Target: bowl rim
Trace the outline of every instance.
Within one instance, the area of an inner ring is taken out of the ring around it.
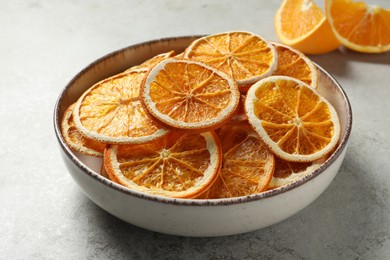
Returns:
[[[131,49],[159,42],[164,42],[196,38],[201,37],[201,35],[190,35],[188,36],[181,36],[169,37],[152,40],[130,45],[126,47],[111,52],[97,59],[86,66],[71,79],[60,92],[54,107],[54,113],[53,118],[55,135],[62,150],[78,169],[90,177],[111,189],[141,199],[168,204],[183,206],[219,206],[239,204],[262,200],[282,194],[294,189],[306,183],[315,178],[326,170],[341,154],[346,147],[351,133],[352,125],[352,110],[350,102],[345,91],[333,76],[317,64],[313,62],[319,70],[332,80],[340,91],[347,108],[347,126],[345,130],[345,134],[341,136],[339,143],[336,149],[322,165],[311,173],[299,179],[281,187],[259,193],[246,196],[220,199],[189,199],[171,198],[145,193],[130,189],[114,182],[102,176],[88,167],[78,158],[74,154],[66,144],[62,136],[59,115],[59,107],[66,94],[67,89],[84,74],[94,66],[116,55]]]

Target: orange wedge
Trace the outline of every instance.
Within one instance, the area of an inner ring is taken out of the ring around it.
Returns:
[[[147,74],[147,70],[132,70],[111,77],[98,82],[85,92],[77,101],[73,113],[73,117],[76,128],[84,135],[89,138],[104,143],[119,143],[123,144],[130,143],[144,143],[161,137],[169,131],[147,116],[139,100],[139,88],[142,81]]]
[[[340,41],[336,38],[326,17],[320,8],[311,0],[284,0],[275,15],[274,21],[276,33],[281,42],[294,48],[306,54],[320,54],[329,52],[337,49],[340,45]]]
[[[187,60],[179,60],[170,58],[162,61],[152,69],[142,85],[140,94],[142,102],[148,112],[159,121],[171,127],[181,129],[189,129],[202,131],[215,128],[230,120],[238,105],[240,97],[238,87],[234,81],[221,71],[198,62]]]
[[[340,134],[340,125],[338,116],[336,111],[330,103],[307,84],[303,82],[290,77],[282,76],[271,76],[256,83],[248,91],[245,103],[245,110],[247,114],[249,122],[262,139],[277,156],[287,161],[304,162],[308,162],[316,160],[327,154],[337,145]]]
[[[68,146],[71,149],[82,154],[98,157],[103,157],[103,152],[106,145],[102,143],[89,139],[83,136],[76,128],[74,123],[72,114],[75,104],[68,107],[64,114],[61,124],[61,131],[65,142]]]
[[[347,47],[356,51],[368,53],[378,53],[390,51],[390,9],[385,9],[378,6],[368,5],[363,1],[339,0],[326,0],[326,15],[335,34],[339,41]]]
[[[255,34],[248,32],[229,32],[211,35],[200,38],[194,41],[184,52],[184,58],[200,61],[216,68],[224,72],[237,81],[238,85],[241,86],[252,84],[260,79],[272,74],[277,64],[277,55],[272,45],[267,42],[261,37]]]
[[[105,150],[104,159],[105,168],[111,180],[135,190],[156,195],[179,198],[191,198],[197,196],[207,190],[215,180],[220,167],[222,157],[220,144],[216,135],[212,132],[185,134],[180,134],[177,132],[172,132],[162,138],[142,145],[113,145]]]
[[[220,128],[217,133],[221,143],[223,155],[222,167],[217,179],[214,183],[200,198],[209,199],[245,196],[263,191],[267,188],[268,184],[272,177],[274,169],[274,157],[272,153],[253,130],[247,122],[241,122],[239,123],[230,123]]]
[[[155,56],[147,60],[141,64],[136,66],[134,66],[126,70],[127,71],[142,69],[149,69],[153,68],[156,64],[163,60],[167,58],[172,57],[176,54],[175,53],[174,51],[169,51],[171,52],[162,53]]]
[[[306,83],[316,89],[318,82],[317,69],[312,61],[299,51],[292,48],[286,45],[274,42],[272,43],[275,47],[278,55],[278,66],[273,75],[277,75],[288,76],[298,79]]]

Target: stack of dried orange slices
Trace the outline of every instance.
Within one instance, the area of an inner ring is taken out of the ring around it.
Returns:
[[[320,166],[337,145],[340,133],[340,124],[336,111],[329,102],[316,91],[318,81],[316,68],[310,60],[300,52],[281,44],[268,42],[258,35],[248,32],[236,31],[205,36],[196,40],[182,53],[177,55],[172,51],[158,55],[145,62],[95,84],[82,94],[80,98],[68,108],[62,120],[62,133],[65,141],[72,150],[87,155],[103,157],[102,172],[113,181],[132,189],[156,195],[180,198],[212,199],[245,196],[280,187],[304,176]]]

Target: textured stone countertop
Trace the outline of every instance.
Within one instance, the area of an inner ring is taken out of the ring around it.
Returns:
[[[306,208],[287,220],[267,228],[240,235],[215,238],[199,238],[177,237],[151,232],[121,221],[98,207],[84,195],[68,173],[61,158],[53,127],[53,108],[60,91],[77,72],[99,57],[120,48],[140,42],[163,37],[213,33],[235,30],[245,30],[257,33],[269,40],[277,40],[273,25],[273,16],[281,1],[238,1],[230,0],[208,1],[153,0],[111,1],[97,0],[77,1],[50,1],[29,0],[25,1],[0,1],[0,119],[1,167],[0,190],[0,259],[209,259],[389,259],[390,247],[390,54],[372,55],[356,53],[343,48],[325,55],[310,56],[313,60],[330,72],[341,84],[349,96],[353,110],[353,128],[346,157],[337,176],[325,192]],[[390,7],[387,0],[373,2]]]

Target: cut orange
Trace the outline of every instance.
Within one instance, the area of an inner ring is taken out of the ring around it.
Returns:
[[[240,97],[238,87],[234,81],[221,71],[198,62],[187,60],[179,60],[170,58],[161,62],[152,69],[142,85],[140,94],[143,103],[147,111],[158,120],[168,126],[181,129],[189,129],[203,131],[207,129],[215,128],[228,121],[233,115],[238,105]]]
[[[68,107],[64,114],[61,124],[61,131],[65,142],[68,146],[71,149],[82,154],[98,157],[103,157],[103,152],[106,145],[102,143],[89,139],[85,137],[77,130],[73,121],[73,115],[72,117],[73,110],[75,105],[73,104]]]
[[[318,82],[317,69],[311,60],[304,55],[303,53],[288,46],[283,44],[273,42],[272,44],[275,46],[278,56],[278,66],[273,75],[277,75],[288,76],[298,79],[306,83],[316,89]]]
[[[82,134],[91,139],[105,143],[119,143],[123,144],[130,143],[144,143],[161,137],[169,131],[165,129],[159,124],[147,116],[139,100],[139,88],[142,81],[147,74],[147,70],[132,70],[111,77],[98,82],[85,92],[77,101],[73,113],[73,117],[76,127]]]
[[[276,33],[281,42],[294,48],[306,54],[320,54],[329,52],[337,49],[340,45],[340,41],[336,38],[326,17],[320,8],[311,0],[284,0],[280,7],[276,13],[274,21]]]
[[[252,84],[260,79],[272,74],[276,67],[277,63],[277,55],[273,46],[267,42],[261,37],[255,34],[248,32],[227,32],[225,33],[215,34],[203,37],[196,40],[184,51],[184,58],[203,62],[220,70],[226,73],[235,80],[236,80],[239,86]]]
[[[322,157],[332,150],[337,145],[340,134],[340,125],[337,112],[329,102],[308,85],[303,82],[290,77],[282,76],[271,76],[256,83],[248,91],[245,103],[245,108],[249,122],[262,139],[277,156],[287,161],[306,162],[313,161]]]
[[[385,9],[378,6],[371,6],[362,1],[357,2],[349,0],[326,0],[326,15],[337,38],[347,47],[356,51],[370,53],[378,53],[390,51],[390,9]]]
[[[136,66],[134,66],[126,70],[127,71],[142,69],[147,69],[147,70],[152,68],[158,63],[163,60],[167,58],[172,57],[176,54],[175,53],[174,51],[169,51],[171,52],[162,53],[155,56],[147,60],[141,64]]]
[[[157,195],[179,198],[189,198],[197,196],[205,191],[215,180],[221,164],[221,148],[217,136],[212,132],[184,134],[180,134],[177,132],[172,132],[162,138],[142,145],[113,145],[105,150],[104,159],[105,168],[111,180],[135,190]]]
[[[317,169],[321,166],[322,161],[317,160],[317,161],[307,163],[291,162],[286,161],[277,157],[275,159],[275,169],[274,174],[267,188],[269,190],[278,188],[289,184],[303,178]]]
[[[209,199],[245,196],[263,191],[267,188],[268,184],[272,177],[274,169],[274,157],[272,153],[253,130],[247,122],[241,122],[239,123],[229,123],[220,128],[217,132],[222,148],[223,155],[222,166],[217,179],[214,183],[200,198]]]

